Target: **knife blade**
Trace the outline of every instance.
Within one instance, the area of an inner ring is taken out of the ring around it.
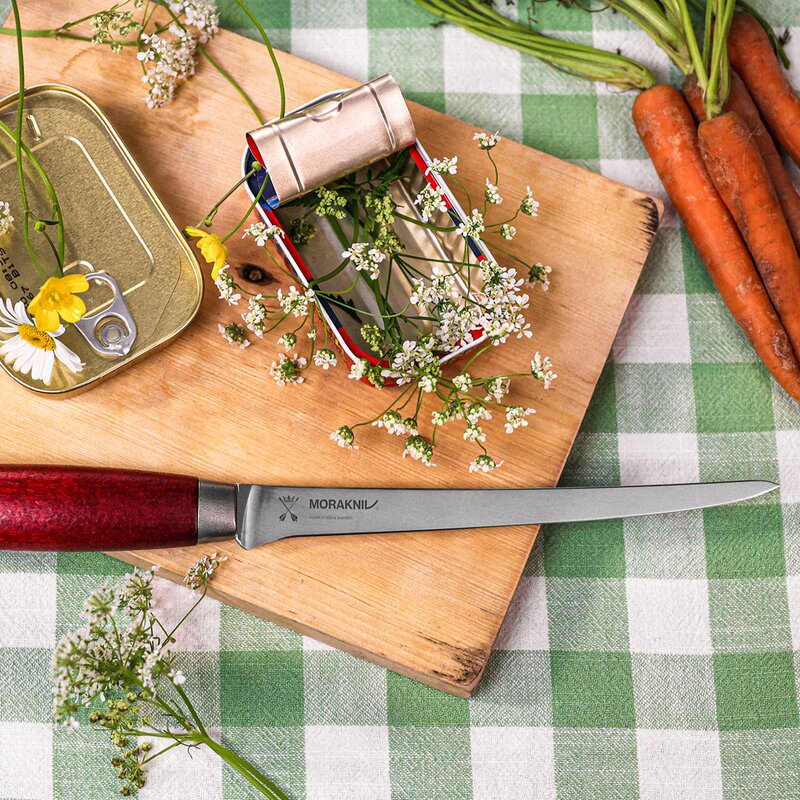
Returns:
[[[277,486],[216,483],[185,476],[114,469],[72,467],[0,466],[0,549],[29,550],[115,550],[186,546],[234,537],[245,550],[289,537],[346,534],[363,534],[509,526],[608,519],[684,511],[738,502],[775,490],[777,485],[768,481],[745,481],[637,486],[488,489],[410,489]]]

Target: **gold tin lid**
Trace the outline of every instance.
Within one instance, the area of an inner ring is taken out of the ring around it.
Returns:
[[[49,385],[18,372],[1,360],[0,366],[22,385],[43,395],[62,396],[84,390],[173,340],[197,314],[202,296],[203,275],[193,253],[107,118],[86,95],[66,85],[41,85],[26,89],[23,139],[50,177],[62,209],[66,236],[64,274],[80,272],[89,276],[90,289],[82,294],[88,313],[75,325],[68,325],[60,340],[85,363],[81,371],[75,374],[57,363]],[[15,224],[10,234],[0,241],[0,299],[28,303],[43,282],[24,245],[13,139],[0,129],[0,200],[11,203]],[[49,200],[28,159],[24,163],[30,205],[34,212],[46,218],[51,213]],[[15,129],[17,94],[0,101],[0,121]],[[45,236],[31,235],[38,260],[45,266],[54,263]],[[9,335],[0,333],[0,343]]]
[[[414,123],[400,88],[389,74],[349,90],[326,94],[297,109],[281,119],[274,120],[247,134],[247,141],[253,154],[268,171],[273,190],[267,201],[272,205],[287,202],[394,153],[412,144],[416,138]]]

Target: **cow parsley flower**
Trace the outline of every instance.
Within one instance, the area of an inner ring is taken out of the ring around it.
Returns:
[[[472,461],[469,466],[469,472],[482,472],[486,473],[498,468],[504,463],[503,461],[495,462],[493,458],[487,454],[481,454]]]
[[[342,448],[354,450],[360,448],[354,444],[354,433],[350,427],[346,426],[342,426],[335,431],[331,433],[329,438]]]
[[[467,392],[473,384],[473,383],[470,373],[463,372],[453,378],[453,384],[455,388],[462,392]]]
[[[523,199],[520,205],[520,212],[526,215],[533,217],[538,216],[539,202],[534,199],[532,192],[528,185],[526,188],[526,195]]]
[[[313,290],[308,289],[301,293],[297,287],[293,285],[284,294],[282,289],[278,289],[277,295],[278,303],[286,314],[290,314],[295,317],[304,317],[308,315],[309,304],[314,302],[314,294]]]
[[[342,253],[342,258],[349,259],[357,271],[364,271],[368,273],[372,279],[377,279],[380,275],[380,264],[386,259],[386,255],[375,248],[364,242],[355,242],[349,246],[351,247]]]
[[[436,466],[432,463],[433,445],[418,434],[414,434],[406,440],[403,457],[409,456],[415,460],[418,460],[426,466]]]
[[[478,141],[479,148],[487,151],[494,148],[502,138],[497,131],[493,134],[483,132],[476,132],[473,136],[473,140]]]
[[[552,366],[551,359],[546,356],[543,357],[537,350],[531,362],[531,373],[533,377],[542,382],[545,389],[549,389],[553,382],[558,377],[552,370]]]
[[[500,402],[510,391],[510,379],[500,376],[496,376],[490,378],[485,381],[484,386],[486,393],[486,400],[492,399],[496,402]]]
[[[537,262],[529,268],[529,283],[539,283],[541,286],[543,291],[548,291],[550,284],[549,276],[551,272],[551,267]]]
[[[284,237],[284,232],[282,228],[276,225],[268,225],[262,222],[258,222],[251,225],[244,230],[242,237],[244,239],[249,237],[253,238],[257,246],[261,247],[265,246],[268,241],[275,239]]]
[[[219,31],[219,14],[216,3],[211,0],[178,0],[169,3],[170,9],[175,15],[183,15],[185,24],[196,28],[199,33],[199,41],[204,44]]]
[[[335,352],[331,349],[327,348],[323,348],[315,352],[313,360],[315,365],[320,367],[324,370],[327,370],[331,367],[335,367],[337,364],[337,357]]]
[[[502,203],[503,199],[499,192],[498,187],[487,178],[486,181],[486,186],[484,195],[487,203],[494,205],[498,205]]]
[[[229,265],[226,264],[223,268],[219,270],[214,282],[219,292],[219,299],[224,300],[231,305],[237,305],[242,295],[236,292],[236,285],[233,279],[228,273]]]
[[[447,212],[447,205],[442,188],[426,185],[420,192],[413,202],[418,208],[423,222],[427,222],[432,219],[437,212]]]
[[[425,172],[426,176],[429,172],[434,172],[438,174],[446,174],[455,175],[457,172],[457,165],[458,159],[457,155],[452,157],[433,158],[430,163]]]
[[[236,345],[243,349],[247,347],[251,344],[247,337],[245,328],[237,323],[232,323],[227,325],[218,324],[218,329],[220,334],[225,340],[231,344]]]
[[[481,426],[470,422],[466,427],[463,436],[464,440],[475,442],[484,442],[486,438],[486,435]]]
[[[270,374],[279,386],[284,386],[287,384],[300,384],[304,382],[304,378],[302,373],[307,363],[307,359],[294,355],[290,357],[283,353],[280,353],[278,363],[273,361],[270,370]]]
[[[472,214],[459,224],[456,229],[456,232],[465,238],[478,238],[485,230],[485,224],[483,215],[477,209],[473,209]]]
[[[287,352],[291,350],[296,346],[297,342],[297,335],[293,332],[285,332],[277,341],[278,345],[283,347]]]
[[[401,414],[395,410],[388,410],[379,418],[372,423],[373,427],[384,428],[389,435],[415,435],[418,433],[417,422],[412,418],[403,418]]]
[[[511,433],[515,430],[521,427],[526,427],[528,424],[526,417],[535,413],[535,410],[531,408],[526,408],[516,405],[508,407],[506,411],[506,418],[505,427],[506,433]]]
[[[14,222],[14,218],[11,213],[11,209],[8,202],[0,201],[0,238],[7,236],[11,230]]]
[[[501,237],[507,240],[512,240],[517,232],[516,227],[507,223],[501,224],[500,233]]]
[[[188,683],[180,662],[182,655],[171,652],[176,631],[188,621],[207,592],[209,581],[226,557],[215,554],[201,559],[188,570],[185,579],[188,586],[203,593],[175,626],[158,617],[153,594],[154,573],[137,570],[126,576],[121,586],[115,589],[104,586],[92,593],[84,605],[83,626],[64,635],[55,647],[52,665],[53,719],[69,729],[78,728],[78,716],[84,715],[92,729],[106,730],[116,751],[110,761],[121,782],[120,794],[133,797],[146,783],[148,762],[179,745],[190,751],[205,745],[229,764],[258,778],[260,786],[270,782],[254,767],[210,737],[184,687]],[[173,738],[171,746],[152,753],[153,744],[140,738],[149,734]]]
[[[250,331],[260,338],[262,338],[266,330],[268,321],[268,310],[262,301],[263,298],[260,294],[248,299],[248,311],[242,315],[245,325]]]
[[[149,86],[147,105],[151,108],[159,108],[172,100],[180,83],[189,79],[195,72],[195,58],[198,40],[190,31],[175,24],[168,27],[168,32],[172,38],[166,38],[163,34],[154,34],[141,33],[139,38],[140,48],[137,57],[145,66],[145,73],[142,77],[142,81]]]

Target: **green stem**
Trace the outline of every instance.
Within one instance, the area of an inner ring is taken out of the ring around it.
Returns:
[[[418,5],[442,19],[454,23],[483,38],[500,43],[536,57],[552,67],[577,77],[608,82],[623,89],[645,89],[655,85],[656,80],[652,72],[643,65],[624,56],[600,50],[589,46],[565,42],[550,38],[524,25],[504,17],[487,6],[474,2],[470,8],[457,0],[414,0]]]
[[[232,237],[235,233],[239,231],[259,202],[268,183],[268,175],[265,175],[264,179],[260,188],[250,205],[235,227],[221,240],[223,243]]]
[[[285,117],[286,105],[286,96],[284,82],[280,66],[270,41],[269,37],[260,22],[250,10],[243,0],[234,0],[237,4],[247,16],[255,26],[268,50],[277,78],[280,96],[280,109],[279,118]]]
[[[212,208],[204,218],[198,223],[197,227],[210,227],[214,218],[222,205],[232,194],[262,168],[260,164],[255,164],[248,173],[235,183]]]
[[[59,264],[63,264],[65,248],[63,217],[55,189],[41,163],[28,146],[22,143],[22,151],[36,171],[42,181],[49,196],[51,203],[54,220],[46,220],[47,224],[55,224],[57,228],[58,242],[56,257]],[[16,136],[10,127],[0,120],[0,131],[6,133],[16,144]]]
[[[244,89],[228,71],[223,68],[221,64],[213,58],[204,46],[198,46],[198,49],[201,54],[237,92],[251,110],[258,121],[261,125],[265,124],[265,119],[253,101]]]
[[[202,737],[202,743],[207,746],[264,795],[272,800],[288,800],[285,794],[261,772],[251,764],[223,745],[208,737]]]

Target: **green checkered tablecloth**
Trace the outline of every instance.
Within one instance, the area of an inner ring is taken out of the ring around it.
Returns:
[[[203,715],[228,745],[238,748],[296,798],[320,800],[489,800],[500,799],[795,800],[800,797],[800,720],[798,712],[800,629],[800,410],[773,384],[732,322],[676,220],[668,213],[566,470],[564,483],[587,484],[758,478],[781,480],[781,494],[745,505],[663,518],[547,527],[537,545],[483,682],[472,701],[457,700],[210,600],[178,644],[191,690],[200,697]],[[411,98],[650,191],[662,192],[629,119],[632,96],[567,78],[532,61],[434,21],[408,0],[251,0],[278,46],[361,80],[391,71]],[[116,796],[105,735],[82,728],[72,733],[50,727],[49,661],[56,638],[77,624],[81,599],[106,576],[126,571],[117,561],[98,555],[37,555],[0,553],[0,798],[86,800]],[[141,800],[236,800],[254,795],[239,778],[205,754],[177,752],[155,764]],[[567,11],[552,4],[535,8],[541,23],[561,35],[639,57],[668,79],[668,65],[620,16]],[[752,0],[774,20],[796,28],[789,50],[800,65],[800,4],[795,0]],[[168,608],[185,608],[187,591],[160,580],[158,594]],[[250,35],[251,31],[225,1],[224,24]]]

